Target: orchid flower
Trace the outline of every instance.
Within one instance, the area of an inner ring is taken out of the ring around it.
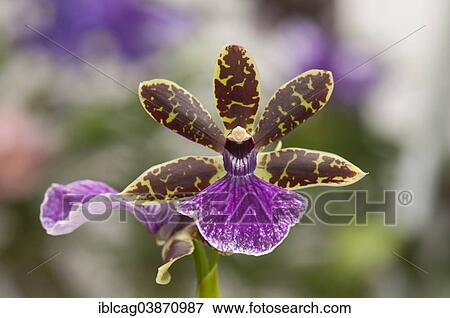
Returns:
[[[285,84],[271,97],[259,120],[255,123],[260,97],[260,81],[255,63],[244,48],[236,45],[228,45],[221,50],[215,68],[213,85],[217,111],[222,120],[224,131],[216,125],[208,112],[194,96],[174,82],[158,79],[142,82],[139,87],[140,100],[147,113],[157,122],[186,138],[216,151],[220,155],[208,156],[186,156],[149,168],[121,192],[121,196],[134,197],[133,206],[143,202],[143,209],[157,209],[168,202],[178,202],[174,215],[192,217],[192,222],[177,231],[172,231],[167,242],[179,245],[176,254],[166,253],[166,264],[185,255],[194,254],[198,278],[198,296],[218,296],[217,265],[218,253],[226,255],[237,253],[257,256],[271,253],[286,237],[291,227],[298,222],[307,209],[307,200],[294,190],[317,185],[336,186],[349,185],[361,179],[366,174],[348,161],[334,154],[299,148],[289,148],[281,149],[278,145],[273,151],[263,152],[266,147],[278,141],[322,108],[330,98],[333,88],[333,78],[331,72],[323,70],[310,70],[301,74]],[[205,253],[203,245],[211,245],[209,260]],[[171,224],[169,219],[159,230]]]

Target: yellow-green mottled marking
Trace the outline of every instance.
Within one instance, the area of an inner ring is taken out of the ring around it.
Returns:
[[[122,194],[131,196],[140,201],[162,201],[187,197],[199,192],[225,175],[223,164],[222,156],[186,156],[154,166],[147,170],[122,191]]]
[[[333,89],[333,78],[331,72],[323,70],[310,70],[305,72],[283,85],[279,89],[271,98],[263,113],[254,133],[255,144],[257,148],[262,148],[276,141],[286,135],[322,108],[326,104],[330,97]]]
[[[140,100],[144,108],[154,120],[175,132],[193,141],[208,147],[222,153],[225,138],[222,132],[213,121],[209,113],[194,96],[178,85],[168,80],[155,79],[150,81],[142,82],[139,87],[139,92]]]
[[[337,155],[330,153],[298,148],[285,148],[276,151],[259,153],[257,160],[257,167],[255,171],[255,175],[271,183],[280,187],[293,190],[311,186],[323,185],[326,186],[335,186],[348,185],[356,182],[367,174],[350,162]]]
[[[216,107],[225,127],[225,134],[229,133],[232,129],[238,126],[245,128],[248,132],[252,131],[260,99],[260,81],[258,72],[255,63],[248,53],[243,47],[236,45],[228,45],[221,50],[215,67],[214,78],[214,92],[216,100]]]

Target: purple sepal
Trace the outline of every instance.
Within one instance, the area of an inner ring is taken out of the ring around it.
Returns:
[[[182,221],[183,216],[176,213],[172,203],[150,203],[145,206],[137,202],[133,202],[118,193],[115,189],[104,183],[90,180],[79,180],[66,185],[54,184],[47,190],[44,200],[41,205],[41,213],[40,218],[43,228],[51,235],[62,235],[71,233],[85,223],[91,221],[98,221],[109,217],[110,213],[118,211],[130,213],[141,223],[144,225],[151,234],[156,234],[162,227],[171,229],[170,234],[174,231],[186,225],[186,220]],[[163,232],[169,232],[167,229]]]
[[[178,207],[179,213],[195,218],[200,232],[205,239],[215,248],[224,253],[239,253],[251,255],[261,255],[269,253],[280,244],[287,235],[291,226],[297,224],[307,208],[307,200],[298,193],[283,189],[266,182],[252,174],[244,176],[237,176],[227,175],[192,198],[182,203]]]
[[[61,235],[70,233],[88,221],[82,212],[83,204],[87,204],[92,198],[98,195],[112,195],[117,193],[117,190],[104,183],[90,180],[79,180],[66,185],[56,184],[52,184],[50,188],[46,192],[44,200],[41,205],[40,214],[41,224],[48,234],[53,235]],[[89,206],[89,213],[94,214],[101,212],[95,204]]]

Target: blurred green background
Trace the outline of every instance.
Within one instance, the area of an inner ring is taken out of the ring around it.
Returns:
[[[371,217],[367,226],[345,225],[338,226],[301,224],[294,227],[286,240],[271,254],[259,258],[239,255],[221,258],[220,273],[224,297],[405,297],[450,296],[450,182],[449,147],[450,143],[448,90],[449,86],[450,9],[447,1],[356,1],[250,0],[246,1],[126,0],[27,0],[13,1],[1,0],[0,8],[0,297],[157,297],[192,296],[196,287],[192,259],[187,258],[174,265],[172,282],[166,286],[155,285],[156,268],[161,264],[160,249],[144,228],[134,220],[125,225],[113,217],[105,223],[87,224],[69,236],[53,237],[46,235],[39,222],[39,206],[46,189],[52,182],[65,183],[80,179],[100,180],[121,189],[148,167],[182,155],[205,154],[209,151],[160,127],[143,111],[136,96],[122,86],[136,90],[140,81],[156,78],[167,78],[180,84],[200,99],[218,121],[212,99],[212,72],[218,52],[227,42],[245,46],[256,60],[262,79],[262,106],[280,85],[301,72],[311,68],[332,69],[337,82],[331,101],[324,110],[286,137],[283,144],[338,153],[371,174],[349,189],[368,190],[370,200],[382,199],[384,190],[413,191],[414,203],[407,207],[398,206],[396,226],[384,226],[382,214]],[[348,213],[355,210],[352,203],[336,205],[335,213]],[[379,55],[385,49],[423,25],[427,26]],[[304,191],[315,198],[327,188]]]

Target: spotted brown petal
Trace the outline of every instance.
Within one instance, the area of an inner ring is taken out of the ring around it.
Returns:
[[[187,156],[154,166],[149,169],[142,174],[125,189],[121,194],[130,196],[139,201],[162,201],[181,198],[191,196],[195,193],[199,192],[225,175],[222,158],[221,156]]]
[[[322,70],[309,70],[296,77],[279,88],[279,89],[271,98],[262,115],[254,134],[257,149],[266,146],[276,141],[290,132],[319,110],[326,104],[330,97],[333,89],[333,78],[331,72]]]
[[[170,283],[171,279],[171,276],[168,270],[170,269],[174,262],[180,259],[193,253],[194,249],[193,236],[196,230],[195,225],[191,225],[175,233],[164,245],[162,251],[162,256],[164,264],[158,268],[158,272],[156,278],[156,283],[164,285]]]
[[[337,155],[329,153],[297,148],[286,148],[280,150],[258,154],[258,159],[257,168],[254,173],[261,178],[273,184],[283,188],[293,190],[305,187],[318,185],[329,186],[335,186],[348,185],[356,182],[367,174],[348,161]]]
[[[243,47],[236,45],[228,45],[223,48],[220,53],[215,67],[214,80],[214,92],[216,100],[216,107],[225,127],[225,132],[227,133],[237,126],[241,126],[248,131],[252,131],[255,118],[260,98],[260,84],[259,75],[255,64],[249,54]]]
[[[167,80],[155,79],[150,81],[142,82],[139,87],[139,92],[140,100],[144,108],[154,120],[190,140],[198,143],[220,152],[222,151],[225,140],[224,136],[222,132],[213,121],[209,113],[193,95],[175,83]]]

